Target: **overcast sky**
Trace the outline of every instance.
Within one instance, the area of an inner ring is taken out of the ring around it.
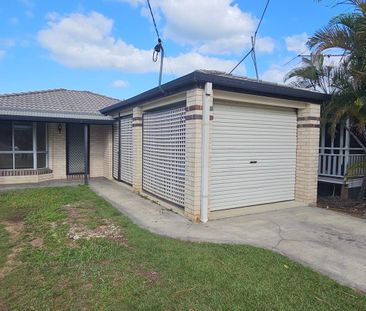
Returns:
[[[130,97],[157,85],[158,73],[158,64],[152,62],[152,51],[157,39],[145,0],[1,0],[0,7],[0,92],[4,93],[57,88],[88,90],[122,99]],[[255,29],[265,4],[266,0],[151,0],[166,52],[166,57],[163,81],[168,81],[197,69],[213,69],[228,72],[250,48],[250,37]],[[330,18],[346,8],[332,6],[332,1],[317,2],[312,0],[272,0],[262,24],[257,41],[257,54],[259,70],[261,79],[282,83],[284,74],[301,60],[297,59],[288,65],[283,65],[298,54],[306,51],[305,42],[314,31],[325,25]],[[250,57],[237,69],[236,74],[254,76],[253,66]]]

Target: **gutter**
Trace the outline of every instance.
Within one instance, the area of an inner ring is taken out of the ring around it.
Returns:
[[[65,123],[89,124],[110,125],[111,125],[115,122],[114,119],[107,120],[99,119],[68,118],[48,117],[32,116],[10,115],[0,115],[0,120],[24,121],[42,122]]]
[[[194,87],[204,88],[205,83],[210,82],[213,84],[213,88],[216,89],[241,93],[272,97],[321,104],[330,97],[326,94],[283,86],[270,83],[240,78],[233,76],[211,73],[198,70],[162,85],[161,87],[164,91],[163,95],[161,89],[157,87],[126,100],[104,108],[99,111],[102,113],[107,114],[124,109],[133,107],[180,92],[188,90]]]

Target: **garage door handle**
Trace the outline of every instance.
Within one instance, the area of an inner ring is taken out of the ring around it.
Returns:
[[[257,164],[257,161],[250,161],[250,164]]]

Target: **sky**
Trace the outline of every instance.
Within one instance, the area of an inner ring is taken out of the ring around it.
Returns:
[[[158,85],[159,63],[152,62],[152,52],[157,40],[151,17],[145,0],[1,0],[0,7],[0,93],[8,93],[59,88],[87,90],[121,99],[126,99]],[[208,69],[229,72],[250,48],[250,39],[257,25],[267,0],[150,0],[165,51],[163,83],[198,69]],[[319,2],[312,0],[272,0],[259,30],[256,47],[260,79],[280,83],[288,71],[300,62],[300,58],[285,64],[299,53],[308,53],[305,43],[314,32],[327,24],[330,18],[345,11],[346,7],[334,6],[332,0]],[[234,73],[251,77],[256,76],[250,56]]]

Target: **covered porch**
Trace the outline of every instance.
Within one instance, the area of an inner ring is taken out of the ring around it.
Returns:
[[[362,180],[366,170],[362,168],[355,169],[350,175],[349,168],[361,161],[366,160],[366,155],[363,149],[354,137],[347,131],[344,123],[337,126],[335,134],[333,138],[329,133],[329,126],[324,124],[321,129],[321,135],[319,153],[318,180],[321,183],[340,185],[344,188],[356,188],[361,186]]]
[[[5,184],[34,183],[53,180],[74,179],[87,179],[91,177],[102,177],[111,178],[112,138],[112,127],[108,124],[76,123],[33,122],[25,121],[8,121],[0,120],[0,129],[3,134],[0,138],[0,185]]]

